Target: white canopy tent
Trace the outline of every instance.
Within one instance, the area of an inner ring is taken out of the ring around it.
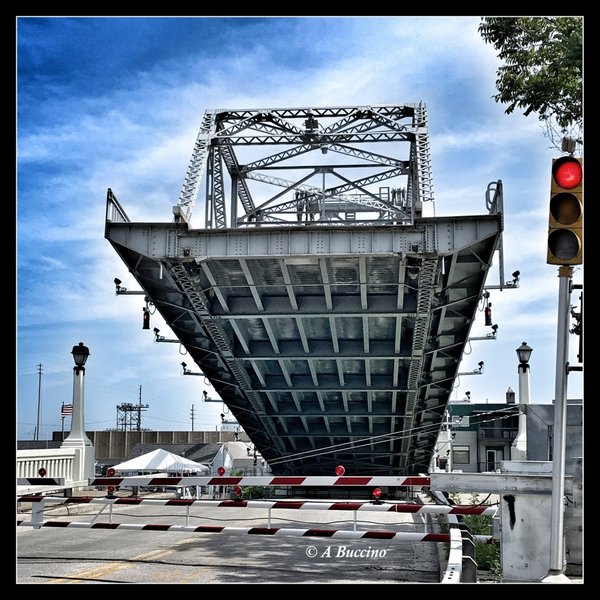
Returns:
[[[186,472],[193,472],[205,474],[211,472],[208,466],[193,461],[159,448],[150,452],[113,466],[116,471],[123,472],[138,472],[142,471],[169,472],[181,473]]]

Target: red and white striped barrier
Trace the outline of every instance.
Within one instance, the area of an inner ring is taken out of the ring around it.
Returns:
[[[265,476],[236,477],[214,476],[158,477],[150,475],[148,476],[111,477],[90,478],[89,486],[140,486],[144,487],[159,486],[179,487],[184,486],[227,486],[231,485],[248,486],[389,486],[397,487],[420,486],[429,487],[431,478],[427,476],[336,476],[332,477],[326,476]]]
[[[33,478],[26,478],[19,477],[17,480],[17,485],[22,486],[38,485],[47,486],[64,486],[67,479],[63,478],[39,477]]]
[[[64,521],[56,520],[37,523],[30,521],[18,521],[16,525],[42,527],[115,530],[117,529],[143,531],[163,531],[193,533],[214,533],[260,535],[279,537],[314,537],[349,540],[362,539],[371,539],[395,541],[413,541],[448,542],[451,535],[442,533],[425,533],[399,532],[383,530],[361,531],[318,529],[252,527],[234,527],[207,525],[194,526],[153,524],[109,523]]]
[[[214,508],[226,507],[235,508],[321,510],[356,511],[392,512],[401,513],[450,514],[461,515],[495,515],[498,507],[493,506],[449,505],[438,505],[407,503],[400,502],[396,503],[348,502],[285,501],[253,500],[226,500],[220,501],[185,499],[113,498],[77,497],[65,498],[33,496],[20,496],[19,501],[30,502],[49,502],[65,504],[78,504],[95,503],[99,504],[136,505],[145,504],[165,506],[200,506]]]

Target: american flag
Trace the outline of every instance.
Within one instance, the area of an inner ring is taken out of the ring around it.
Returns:
[[[68,416],[73,414],[73,405],[71,404],[63,404],[61,407],[61,418]]]

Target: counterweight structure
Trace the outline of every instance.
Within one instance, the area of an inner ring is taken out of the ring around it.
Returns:
[[[452,217],[422,217],[423,202],[433,201],[426,109],[422,103],[378,106],[206,111],[171,223],[132,223],[112,192],[108,190],[105,234],[141,287],[276,473],[329,474],[341,463],[349,474],[412,474],[427,470],[452,387],[495,250],[501,250],[502,214],[502,182],[490,183],[486,215]],[[203,222],[193,229],[191,219],[198,206]]]

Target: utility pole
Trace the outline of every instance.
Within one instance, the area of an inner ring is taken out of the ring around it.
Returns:
[[[191,431],[194,432],[194,427],[195,413],[195,409],[194,404],[192,404],[191,409]]]
[[[141,422],[142,402],[142,385],[140,385],[139,388],[138,412],[137,427],[137,431],[141,431]]]
[[[37,414],[36,425],[34,433],[34,439],[35,441],[39,440],[40,422],[41,398],[41,382],[42,370],[43,366],[41,363],[37,365],[38,373],[38,386],[37,409]]]

